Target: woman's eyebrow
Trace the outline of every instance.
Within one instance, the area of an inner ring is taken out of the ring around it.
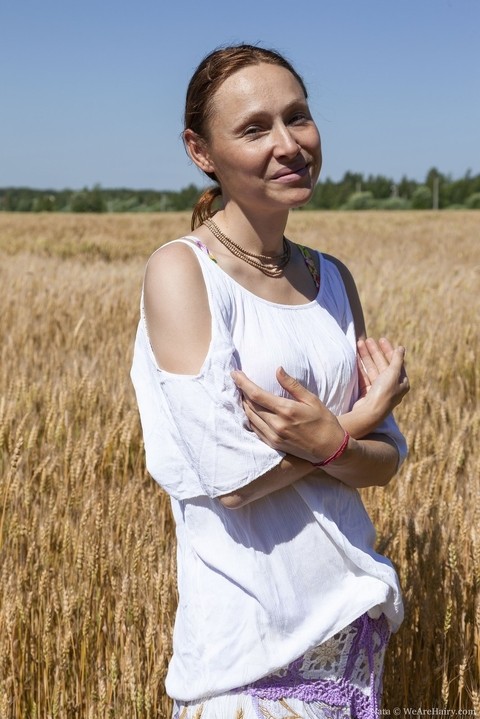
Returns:
[[[235,123],[235,129],[240,129],[249,123],[271,117],[273,111],[266,109],[262,106],[257,109],[255,108],[249,110],[244,114],[237,117]],[[291,111],[300,107],[305,109],[308,107],[307,100],[301,97],[294,99],[282,107],[281,111],[282,115],[287,114]]]

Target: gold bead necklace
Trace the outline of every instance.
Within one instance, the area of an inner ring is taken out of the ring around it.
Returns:
[[[225,235],[211,218],[204,220],[204,224],[212,233],[233,255],[249,264],[259,270],[264,274],[271,277],[279,277],[283,275],[283,270],[290,260],[291,252],[290,244],[283,235],[283,252],[279,255],[270,256],[248,252]]]

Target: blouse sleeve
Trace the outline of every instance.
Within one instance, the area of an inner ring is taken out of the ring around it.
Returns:
[[[385,435],[395,443],[398,452],[399,458],[397,467],[397,471],[406,458],[408,453],[408,449],[406,440],[399,428],[394,418],[393,414],[389,414],[375,430],[374,434],[381,434]]]
[[[131,375],[137,398],[145,445],[147,469],[154,479],[174,498],[182,500],[204,495],[214,498],[238,489],[275,467],[285,455],[269,447],[250,429],[242,405],[240,393],[231,377],[231,372],[238,367],[233,343],[226,327],[222,327],[212,307],[212,338],[206,359],[199,374],[194,376],[173,374],[160,369],[157,364],[149,340],[143,311],[137,332]]]

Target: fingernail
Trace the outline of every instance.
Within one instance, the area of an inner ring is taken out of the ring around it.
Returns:
[[[285,374],[286,374],[284,369],[281,365],[278,369],[279,374],[283,376],[285,376]]]

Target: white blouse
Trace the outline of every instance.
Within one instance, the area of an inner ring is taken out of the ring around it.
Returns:
[[[241,368],[251,380],[272,393],[284,394],[274,375],[279,365],[315,393],[336,416],[349,411],[357,397],[356,341],[352,315],[344,285],[336,266],[320,254],[320,288],[315,300],[299,305],[285,305],[263,300],[241,286],[187,238],[182,238],[197,256],[205,280],[212,319],[211,343],[204,363],[197,376],[173,374],[159,369],[149,342],[142,304],[131,375],[136,392],[145,443],[147,468],[155,480],[170,494],[176,526],[179,599],[173,638],[174,649],[166,680],[167,694],[180,701],[197,700],[246,685],[293,661],[312,647],[326,640],[366,611],[375,617],[384,612],[394,632],[404,617],[398,578],[389,560],[374,551],[375,531],[357,490],[319,472],[239,509],[228,510],[217,497],[239,488],[276,466],[284,455],[266,445],[249,428],[238,391],[229,373]],[[391,415],[377,430],[395,440],[402,461],[406,454],[405,441]]]

